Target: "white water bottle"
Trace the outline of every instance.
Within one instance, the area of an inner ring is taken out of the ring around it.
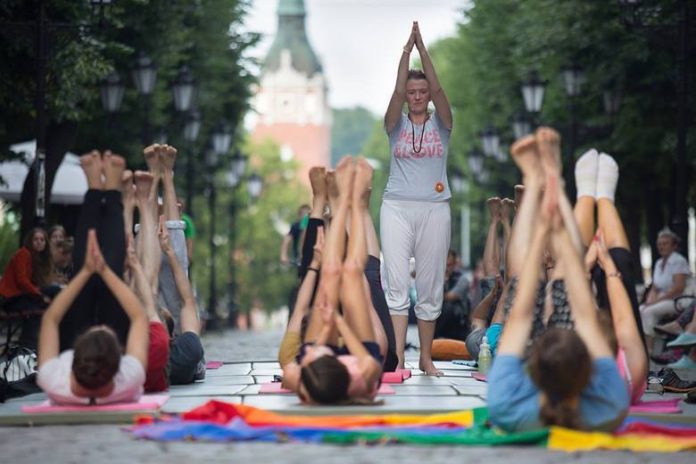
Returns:
[[[484,336],[481,343],[480,348],[478,359],[478,372],[486,376],[490,368],[492,359],[492,355],[488,341],[487,337]]]

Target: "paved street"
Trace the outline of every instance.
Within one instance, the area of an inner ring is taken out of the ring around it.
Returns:
[[[492,463],[553,462],[569,459],[581,463],[618,462],[665,462],[664,454],[636,454],[621,452],[601,452],[565,454],[527,447],[479,448],[438,446],[432,447],[394,445],[382,446],[346,446],[251,443],[213,444],[199,443],[158,443],[135,440],[122,431],[120,425],[53,425],[30,427],[0,427],[0,447],[3,453],[2,462],[12,463],[69,462],[111,463],[116,462],[165,462],[170,463],[203,461],[216,462],[300,462],[305,464],[312,459],[327,463],[350,462],[445,462],[461,458],[487,461]],[[302,410],[293,395],[258,395],[258,384],[266,381],[278,370],[275,361],[276,350],[282,334],[278,332],[227,332],[205,336],[207,360],[222,360],[229,363],[216,370],[209,370],[206,382],[198,385],[171,388],[171,397],[163,410],[178,411],[205,402],[209,396],[282,410]],[[394,385],[395,395],[384,397],[385,404],[378,409],[395,409],[438,410],[459,402],[482,403],[486,388],[470,378],[470,370],[449,370],[447,379],[426,378],[413,369],[414,376],[402,385]],[[694,462],[692,452],[669,455],[669,463]],[[0,406],[0,416],[18,405],[19,399]],[[40,400],[42,394],[20,400],[25,403]],[[407,357],[412,363],[418,353],[412,350]],[[454,367],[443,362],[442,367]]]

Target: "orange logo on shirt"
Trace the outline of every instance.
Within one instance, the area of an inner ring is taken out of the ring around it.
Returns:
[[[444,190],[444,184],[441,182],[437,182],[435,185],[435,191],[439,193],[443,192]]]

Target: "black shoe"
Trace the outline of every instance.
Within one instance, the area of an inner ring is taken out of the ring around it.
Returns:
[[[658,374],[665,392],[687,393],[696,391],[696,381],[687,381],[680,379],[678,375],[670,368],[663,368]]]

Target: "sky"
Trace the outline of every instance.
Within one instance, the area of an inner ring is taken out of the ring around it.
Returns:
[[[457,23],[463,19],[462,9],[469,4],[469,0],[305,0],[307,35],[322,64],[328,82],[330,106],[334,108],[365,107],[380,116],[385,110],[394,87],[397,65],[410,31],[412,21],[417,20],[426,46],[438,39],[455,35]],[[245,21],[245,27],[248,31],[261,32],[264,36],[260,43],[250,52],[250,56],[262,58],[269,49],[277,27],[277,0],[252,0],[252,7]]]

